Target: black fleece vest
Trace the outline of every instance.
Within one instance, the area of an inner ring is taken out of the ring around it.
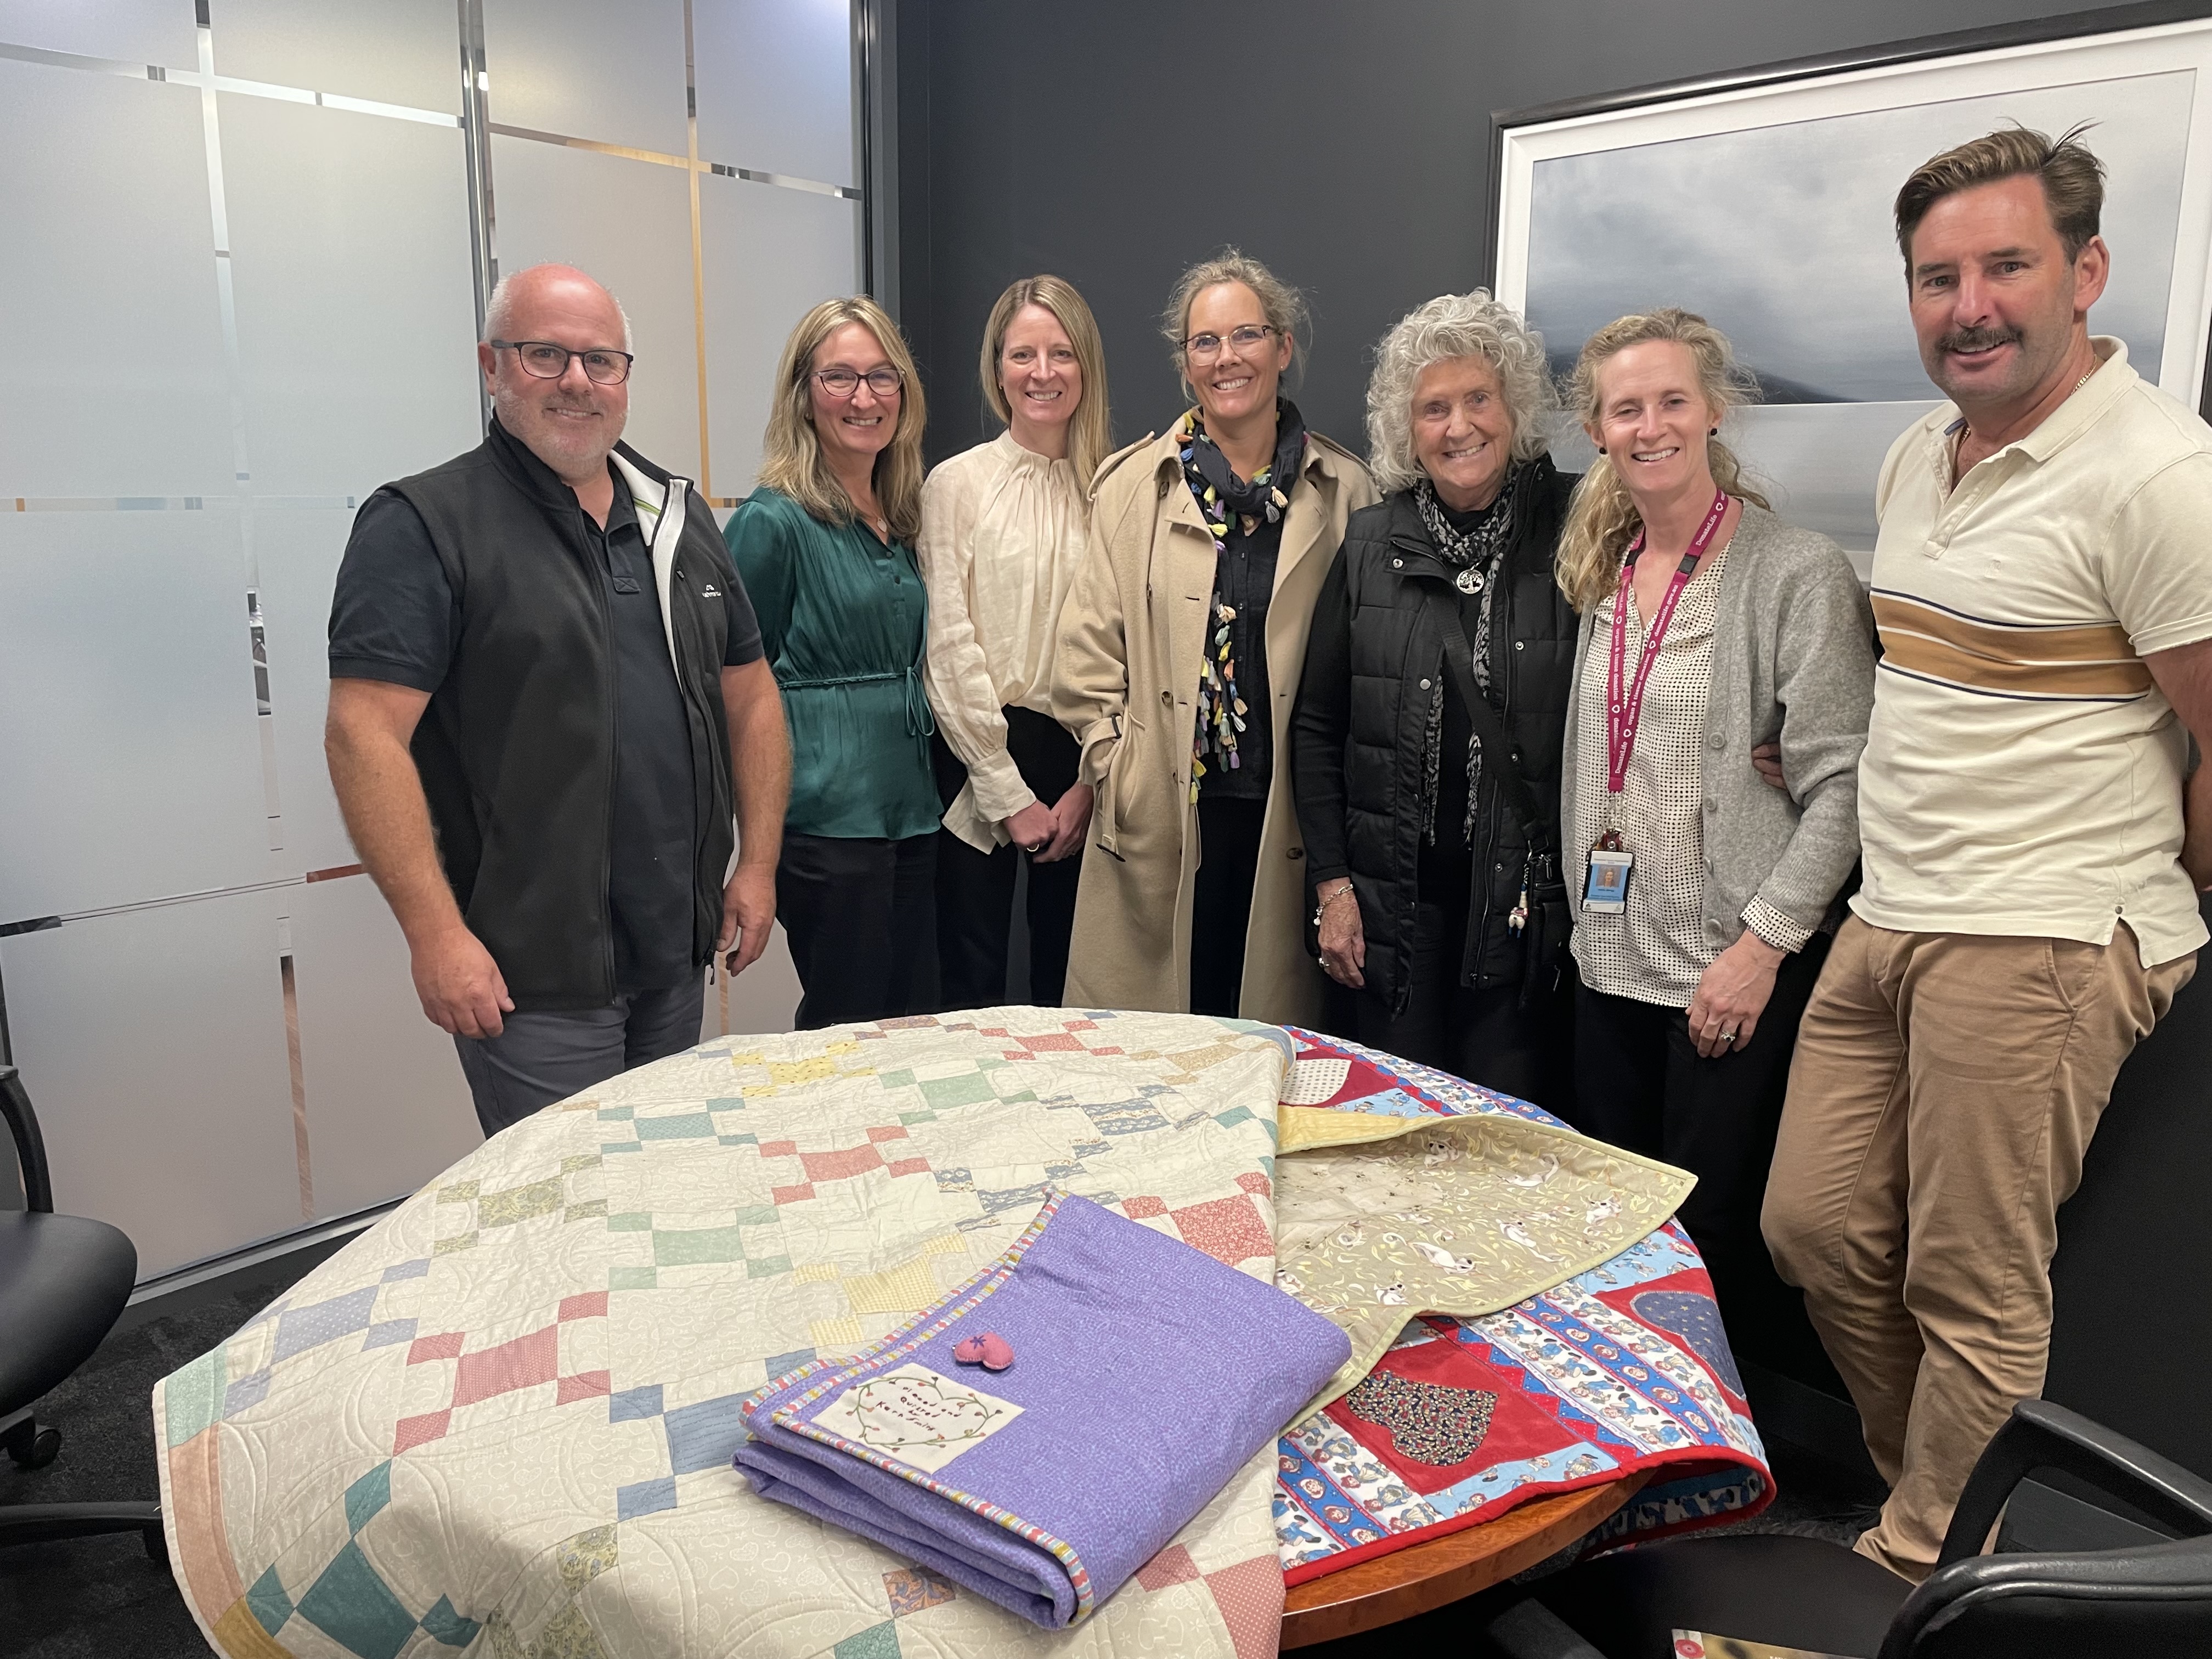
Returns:
[[[417,726],[412,744],[446,872],[465,919],[496,961],[518,1012],[574,1010],[608,1006],[617,994],[607,886],[615,787],[616,667],[605,586],[580,506],[551,471],[495,422],[483,447],[392,487],[420,513],[461,609],[461,633],[449,670]],[[692,959],[703,966],[720,925],[722,883],[733,848],[727,733],[719,680],[726,635],[722,590],[736,580],[705,504],[687,487],[684,524],[667,588],[678,680],[690,730],[697,810]],[[623,446],[620,455],[664,487],[671,477]]]
[[[1350,718],[1345,773],[1347,862],[1377,900],[1366,914],[1367,982],[1401,1013],[1412,990],[1407,970],[1418,896],[1422,829],[1419,812],[1431,678],[1443,673],[1443,640],[1425,599],[1427,589],[1448,591],[1454,573],[1437,555],[1408,492],[1398,492],[1352,518],[1342,550],[1352,613]],[[1553,580],[1555,549],[1576,477],[1558,474],[1549,457],[1538,457],[1520,491],[1492,622],[1490,678],[1508,733],[1556,845],[1562,748],[1578,623]],[[1469,916],[1458,982],[1478,989],[1519,981],[1522,943],[1508,921],[1521,889],[1525,839],[1516,815],[1504,810],[1496,770],[1509,757],[1486,757],[1476,814]]]

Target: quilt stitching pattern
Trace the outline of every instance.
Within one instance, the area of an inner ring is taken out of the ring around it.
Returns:
[[[746,1395],[775,1377],[856,1351],[969,1278],[1029,1224],[1048,1184],[1078,1192],[1263,1276],[1273,1272],[1272,1100],[1289,1060],[1281,1032],[1236,1021],[1091,1011],[1006,1009],[775,1037],[721,1039],[549,1109],[473,1154],[156,1392],[165,1504],[181,1588],[214,1646],[234,1659],[415,1659],[465,1648],[501,1659],[654,1653],[720,1645],[744,1621],[746,1653],[852,1659],[908,1652],[1041,1653],[1044,1635],[870,1543],[752,1498],[730,1465]],[[1190,1577],[1117,1599],[1054,1652],[1242,1654],[1251,1640],[1254,1563],[1280,1589],[1258,1462],[1178,1540],[1198,1569]],[[686,1560],[716,1586],[689,1601],[658,1588]],[[281,1468],[283,1495],[253,1487]]]
[[[1279,1440],[1274,1512],[1280,1563],[1291,1584],[1490,1518],[1531,1496],[1611,1480],[1633,1468],[1653,1472],[1644,1488],[1593,1534],[1594,1544],[1650,1540],[1744,1517],[1770,1503],[1774,1489],[1696,1249],[1671,1219],[1593,1268],[1489,1316],[1466,1318],[1428,1317],[1409,1324],[1353,1395],[1308,1418]],[[1539,1108],[1359,1045],[1291,1029],[1297,1054],[1285,1082],[1285,1103],[1414,1118],[1480,1114],[1564,1128]],[[1436,1462],[1458,1448],[1438,1437],[1401,1445],[1392,1425],[1362,1417],[1355,1400],[1407,1399],[1430,1387],[1474,1388],[1494,1397],[1480,1441],[1457,1461]],[[1586,1213],[1563,1218],[1568,1224],[1615,1221]]]

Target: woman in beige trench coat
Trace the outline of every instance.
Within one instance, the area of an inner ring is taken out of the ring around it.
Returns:
[[[1053,698],[1054,715],[1081,744],[1080,779],[1097,792],[1080,879],[1065,997],[1066,1006],[1227,1013],[1276,1023],[1318,1018],[1326,982],[1303,946],[1303,915],[1312,902],[1290,787],[1288,734],[1314,603],[1352,513],[1377,497],[1358,460],[1304,424],[1279,387],[1304,324],[1297,293],[1233,249],[1184,273],[1164,320],[1182,379],[1197,403],[1169,432],[1110,456],[1094,478],[1089,546],[1062,613]]]

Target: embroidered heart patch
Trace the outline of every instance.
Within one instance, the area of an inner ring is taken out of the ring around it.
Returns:
[[[1008,1369],[1015,1360],[1012,1346],[995,1332],[985,1332],[961,1341],[953,1348],[953,1356],[957,1362],[966,1364],[979,1364],[988,1370],[996,1372]]]

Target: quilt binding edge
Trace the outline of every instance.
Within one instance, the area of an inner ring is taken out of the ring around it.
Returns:
[[[741,1408],[751,1438],[762,1438],[750,1429],[750,1418],[763,1401],[819,1370],[832,1372],[811,1388],[769,1411],[773,1424],[853,1456],[950,1500],[1052,1553],[1066,1572],[1078,1604],[1066,1629],[1084,1622],[1095,1610],[1095,1591],[1087,1570],[1072,1545],[983,1498],[950,1485],[874,1449],[799,1419],[799,1411],[838,1387],[905,1358],[965,1316],[1007,1282],[1021,1259],[1041,1237],[1070,1193],[1050,1185],[1037,1215],[1005,1253],[951,1295],[954,1299],[937,1310],[925,1310],[850,1360],[812,1360],[747,1398]]]

